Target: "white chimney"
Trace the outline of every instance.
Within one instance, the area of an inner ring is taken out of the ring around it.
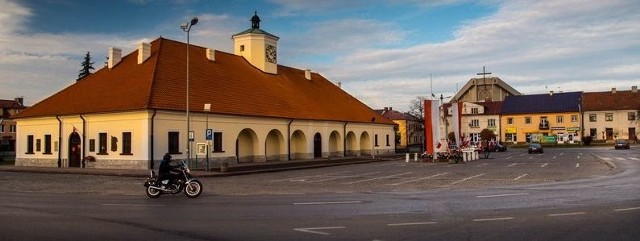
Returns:
[[[616,92],[616,88],[612,88],[611,90],[612,94],[616,94],[617,90]]]
[[[637,93],[638,91],[638,90],[637,86],[633,86],[632,85],[631,90],[633,93]]]
[[[122,57],[122,53],[121,49],[113,47],[111,47],[109,48],[108,59],[108,68],[110,69],[112,68],[120,62]]]
[[[206,51],[206,55],[207,59],[212,60],[210,61],[215,61],[215,49],[213,49],[207,48]]]
[[[138,64],[142,64],[145,60],[149,58],[151,54],[151,45],[152,44],[148,43],[141,42],[138,46]]]
[[[306,69],[305,72],[305,77],[307,80],[311,80],[311,71],[310,69]]]

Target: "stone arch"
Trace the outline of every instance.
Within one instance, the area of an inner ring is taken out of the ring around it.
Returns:
[[[372,146],[371,138],[368,132],[364,131],[360,136],[360,154],[363,155],[369,155],[371,154]]]
[[[297,130],[292,133],[290,140],[290,148],[291,158],[294,159],[307,159],[308,154],[307,141],[306,135],[302,131],[298,130]]]
[[[286,160],[286,152],[284,138],[281,132],[276,129],[272,129],[267,135],[265,142],[265,155],[267,161],[277,161]]]
[[[346,136],[345,143],[346,141],[346,145],[345,156],[357,156],[359,155],[359,151],[356,137],[354,132],[353,131],[349,131]]]
[[[343,156],[342,145],[341,137],[339,132],[334,130],[330,135],[328,144],[329,154],[330,157],[339,157]]]
[[[258,139],[256,133],[251,128],[246,128],[241,131],[238,135],[236,142],[236,157],[239,162],[254,162],[260,159],[257,157],[258,150]]]

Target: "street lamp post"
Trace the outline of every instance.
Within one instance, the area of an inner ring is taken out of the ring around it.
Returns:
[[[189,49],[190,41],[189,36],[191,28],[194,25],[198,23],[198,17],[193,17],[190,22],[181,24],[181,29],[187,33],[187,39],[186,68],[186,107],[186,116],[187,138],[186,147],[187,157],[186,159],[188,164],[190,160],[190,147],[193,136],[190,130],[189,102]]]

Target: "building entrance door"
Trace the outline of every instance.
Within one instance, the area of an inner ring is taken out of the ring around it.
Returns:
[[[68,150],[69,155],[68,157],[69,163],[69,167],[81,167],[81,139],[80,135],[76,132],[75,131],[70,135],[69,140],[69,152]]]

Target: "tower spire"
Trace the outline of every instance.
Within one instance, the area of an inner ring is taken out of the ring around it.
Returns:
[[[254,16],[251,18],[252,26],[253,29],[257,29],[261,28],[259,26],[261,20],[260,19],[257,14],[257,11],[254,11]]]

